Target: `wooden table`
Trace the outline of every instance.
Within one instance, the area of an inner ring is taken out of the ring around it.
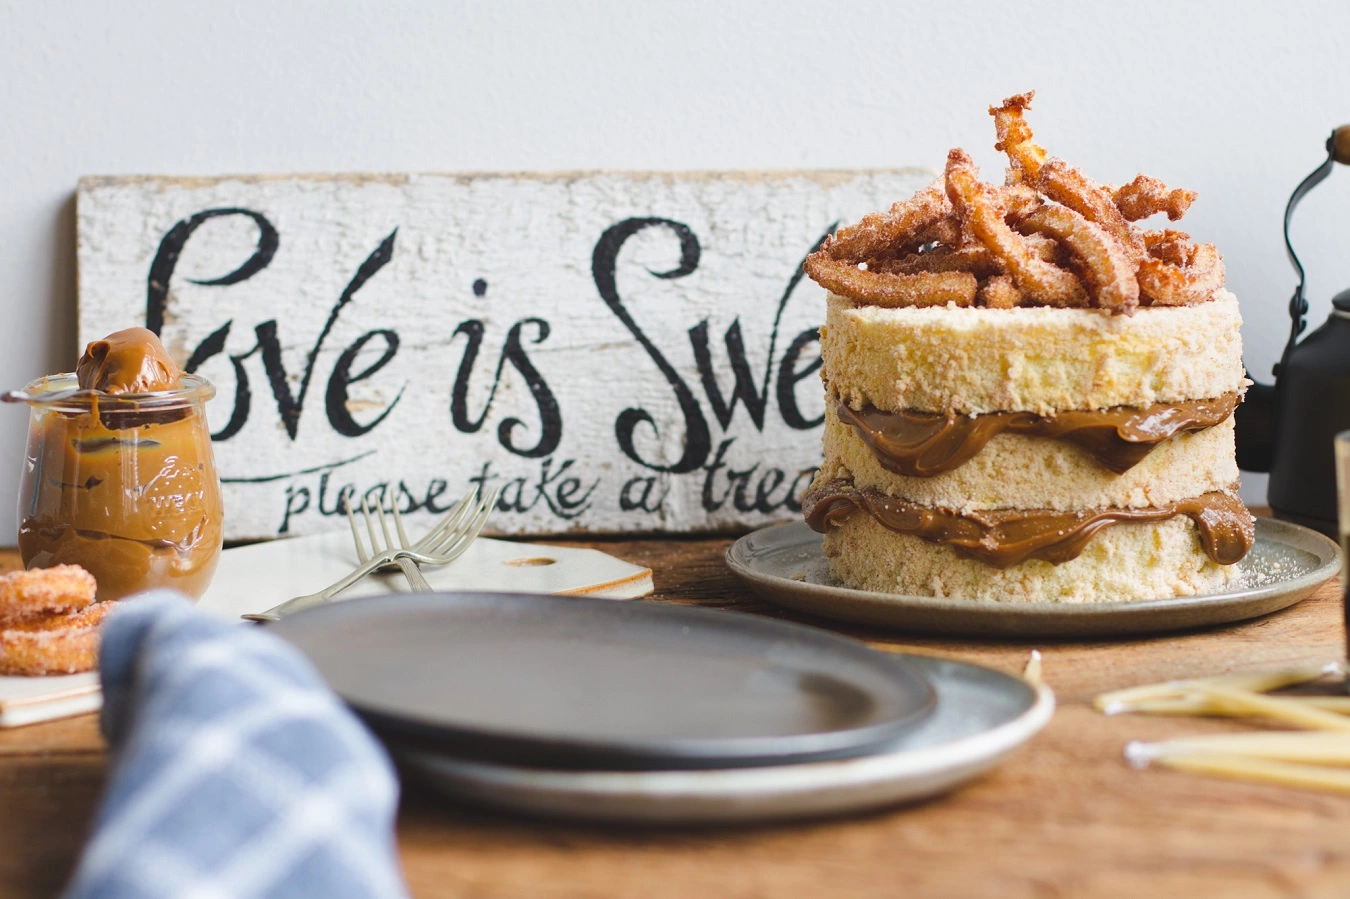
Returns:
[[[941,800],[850,820],[746,829],[659,831],[546,824],[450,806],[407,784],[398,826],[405,873],[414,896],[571,898],[575,897],[994,896],[1002,897],[1341,896],[1350,894],[1350,798],[1228,782],[1160,770],[1132,771],[1120,752],[1127,741],[1242,729],[1234,722],[1099,715],[1088,704],[1098,692],[1139,683],[1241,670],[1319,663],[1344,656],[1339,586],[1330,584],[1295,608],[1250,623],[1148,640],[1035,644],[1044,654],[1044,677],[1056,692],[1060,706],[1046,730],[994,773]],[[106,773],[106,758],[93,715],[0,732],[0,896],[50,895],[58,890],[76,858]],[[924,639],[841,626],[782,612],[750,596],[722,565],[726,539],[580,541],[654,569],[658,601],[708,605],[801,620],[865,638],[879,646],[959,658],[1020,672],[1031,644]],[[11,553],[0,555],[0,566],[17,564]]]

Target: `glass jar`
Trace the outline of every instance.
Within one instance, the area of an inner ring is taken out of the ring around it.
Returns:
[[[75,373],[44,377],[0,399],[29,404],[30,418],[18,508],[20,553],[27,568],[73,563],[88,569],[98,582],[98,600],[112,600],[152,587],[171,587],[197,599],[205,592],[214,573],[222,546],[222,504],[204,406],[215,393],[209,382],[195,375],[183,375],[179,389],[149,393],[113,395],[79,388]]]

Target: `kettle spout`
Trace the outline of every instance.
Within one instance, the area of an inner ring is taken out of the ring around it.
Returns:
[[[1241,470],[1253,472],[1270,472],[1274,443],[1274,418],[1276,390],[1272,385],[1253,383],[1246,392],[1244,400],[1234,412],[1237,462]]]

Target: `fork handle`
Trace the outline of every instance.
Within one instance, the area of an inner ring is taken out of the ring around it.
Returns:
[[[433,592],[433,588],[422,574],[416,562],[409,558],[400,555],[395,561],[407,579],[414,592]]]
[[[323,590],[316,593],[296,597],[263,612],[246,614],[240,616],[247,620],[262,622],[276,621],[289,614],[324,603],[391,560],[389,553],[383,553],[369,560],[343,578]]]
[[[241,619],[264,623],[277,621],[288,615],[310,607],[327,603],[333,594],[325,595],[328,591],[296,597],[263,612],[242,614]]]

